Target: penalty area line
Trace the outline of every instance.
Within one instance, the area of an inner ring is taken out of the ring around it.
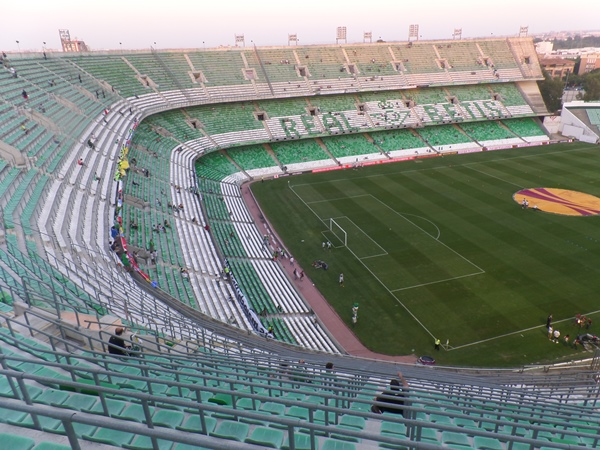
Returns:
[[[482,270],[479,272],[473,273],[459,276],[430,282],[426,283],[423,283],[411,286],[390,290],[390,292],[397,292],[425,286],[441,283],[455,280],[464,278],[478,275],[483,274],[486,272]]]

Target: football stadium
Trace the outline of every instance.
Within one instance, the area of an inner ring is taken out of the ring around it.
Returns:
[[[2,217],[0,252],[0,447],[8,449],[323,449],[579,449],[599,446],[597,320],[600,192],[596,144],[552,137],[542,123],[547,112],[537,84],[543,77],[531,37],[522,36],[326,45],[257,46],[178,50],[4,53],[0,73],[0,209]]]

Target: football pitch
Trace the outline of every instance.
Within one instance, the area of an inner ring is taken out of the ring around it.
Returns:
[[[440,364],[503,367],[534,363],[545,363],[592,356],[584,350],[548,341],[545,326],[547,314],[553,314],[555,328],[573,340],[579,333],[594,332],[600,325],[598,294],[600,290],[600,218],[574,203],[575,199],[554,199],[551,189],[568,190],[600,198],[600,147],[576,143],[431,158],[376,166],[286,177],[251,186],[266,216],[288,248],[332,306],[365,345],[373,351],[388,354],[433,355]],[[575,215],[549,213],[550,206],[532,190],[543,187],[544,196],[573,210]],[[575,328],[573,317],[580,312],[594,320],[590,330]],[[527,188],[531,207],[524,209],[512,196]],[[352,304],[359,303],[358,323],[352,326]],[[315,259],[327,262],[328,271],[311,267]],[[434,337],[449,345],[438,352],[433,349]],[[345,288],[338,286],[338,275],[344,272]],[[331,250],[321,248],[326,240],[334,244]]]

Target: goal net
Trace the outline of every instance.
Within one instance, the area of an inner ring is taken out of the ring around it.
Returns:
[[[347,247],[347,232],[332,218],[330,218],[329,225],[329,230],[339,241],[342,245]]]

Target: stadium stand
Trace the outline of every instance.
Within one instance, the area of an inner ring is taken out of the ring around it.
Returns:
[[[240,448],[422,448],[580,448],[597,446],[596,384],[592,374],[584,371],[554,379],[505,372],[489,377],[405,367],[411,385],[404,415],[371,413],[373,398],[387,385],[396,368],[384,362],[348,356],[307,305],[279,264],[271,260],[273,250],[258,230],[241,197],[240,185],[250,179],[374,159],[475,148],[492,143],[548,139],[534,118],[539,114],[530,81],[541,77],[537,60],[529,58],[532,40],[488,39],[466,42],[444,41],[389,44],[147,52],[127,54],[104,53],[10,56],[0,72],[0,206],[3,226],[0,259],[1,300],[0,441],[10,448]],[[127,327],[126,340],[133,345],[130,357],[110,356],[106,343],[118,325]],[[335,362],[335,371],[324,369],[327,361]]]

